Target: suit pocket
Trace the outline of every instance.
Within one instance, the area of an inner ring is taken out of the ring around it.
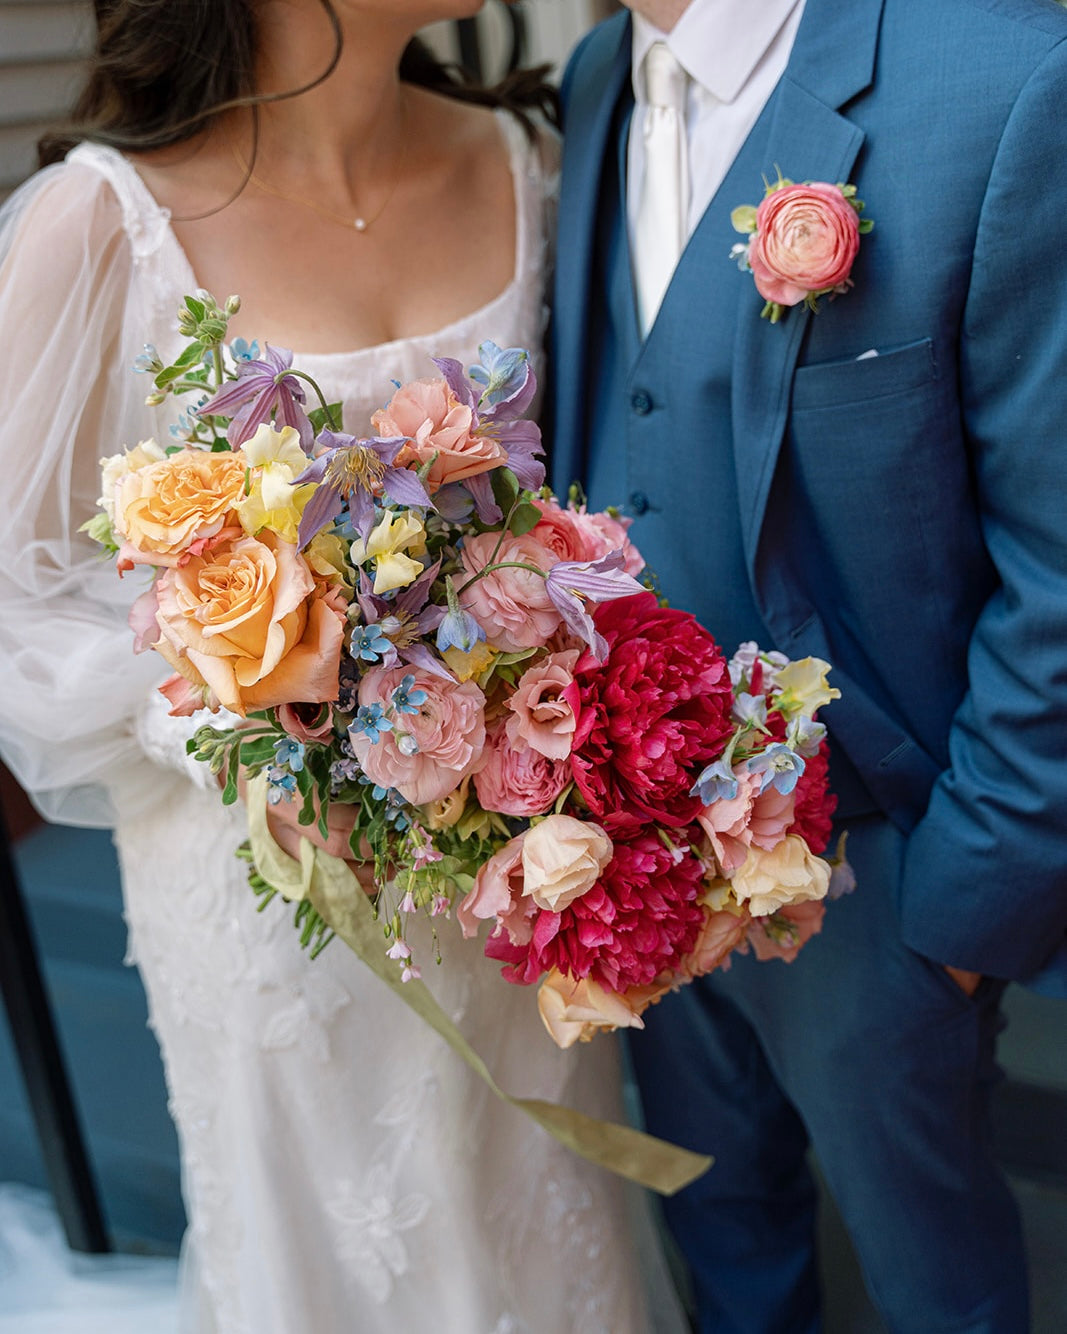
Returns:
[[[793,383],[792,408],[794,413],[846,407],[851,404],[871,402],[920,388],[938,378],[932,340],[928,337],[870,356],[863,355],[800,367],[796,370]]]

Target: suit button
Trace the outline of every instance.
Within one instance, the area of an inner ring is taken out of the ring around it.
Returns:
[[[634,514],[640,516],[647,512],[650,507],[650,503],[648,498],[643,492],[635,491],[629,496],[629,505]]]
[[[631,407],[636,414],[642,416],[647,415],[653,410],[653,402],[649,393],[644,390],[636,390],[631,397]]]

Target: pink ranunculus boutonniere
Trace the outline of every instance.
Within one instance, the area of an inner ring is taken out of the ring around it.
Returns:
[[[873,222],[860,216],[864,206],[852,184],[817,182],[795,183],[779,174],[777,181],[767,185],[765,197],[757,207],[745,205],[734,210],[730,217],[735,230],[749,236],[748,244],[736,244],[730,253],[742,269],[752,272],[757,290],[766,301],[761,316],[776,324],[786,308],[803,302],[816,312],[818,297],[845,292],[851,285],[850,273],[859,249],[859,237],[872,229]]]

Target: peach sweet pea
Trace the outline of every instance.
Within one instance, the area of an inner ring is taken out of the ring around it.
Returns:
[[[360,706],[380,706],[386,716],[392,711],[391,696],[407,675],[415,676],[414,688],[427,696],[415,712],[396,715],[393,729],[383,731],[374,742],[365,731],[351,729],[349,733],[355,756],[368,777],[376,784],[397,790],[404,799],[418,806],[441,800],[480,766],[485,742],[485,696],[473,681],[458,683],[403,664],[392,668],[372,667],[361,680],[358,696]],[[402,747],[404,736],[411,736],[415,747],[409,755]]]
[[[787,835],[771,851],[752,845],[745,863],[732,875],[731,884],[737,901],[746,904],[753,917],[764,916],[801,901],[822,899],[827,891],[831,874],[828,863],[812,854],[804,840],[795,835]]]
[[[449,483],[459,482],[508,462],[507,451],[494,440],[473,434],[473,410],[459,401],[443,379],[423,379],[408,383],[398,389],[386,407],[373,414],[372,424],[382,438],[408,437],[409,442],[397,457],[397,466],[413,465],[417,467],[432,461],[426,484],[431,493]]]
[[[539,908],[558,913],[592,888],[611,859],[614,851],[612,841],[599,825],[561,814],[552,814],[527,831],[522,847],[523,891]]]
[[[131,470],[119,481],[115,492],[114,529],[123,540],[119,560],[162,566],[176,566],[207,541],[216,537],[232,519],[244,493],[246,461],[242,454],[185,449],[147,466]]]
[[[213,546],[179,566],[168,567],[157,582],[159,641],[153,646],[188,683],[203,690],[202,702],[213,699],[238,715],[288,702],[320,703],[336,698],[346,599],[341,588],[316,578],[296,547],[268,530],[255,539],[236,529],[223,531]],[[190,703],[189,692],[167,692],[179,711]]]
[[[751,919],[747,908],[723,908],[716,910],[705,903],[705,919],[698,939],[692,951],[682,959],[679,972],[682,980],[689,980],[704,975],[720,967],[729,968],[729,957],[748,935]]]
[[[783,306],[794,306],[811,294],[816,295],[842,288],[847,282],[860,244],[860,219],[856,208],[836,185],[816,182],[784,185],[767,194],[756,210],[756,229],[748,256],[757,289],[765,300]]]

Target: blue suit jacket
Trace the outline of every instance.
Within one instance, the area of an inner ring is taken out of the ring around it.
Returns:
[[[1067,936],[1067,159],[1067,14],[1040,0],[810,0],[773,105],[765,176],[855,183],[876,228],[862,243],[851,291],[812,314],[797,306],[776,327],[763,320],[752,278],[727,260],[735,233],[703,241],[705,288],[691,288],[692,340],[670,390],[677,486],[700,462],[709,431],[732,438],[747,570],[756,604],[779,649],[829,658],[844,696],[826,714],[835,743],[845,749],[880,807],[909,837],[898,891],[904,940],[930,958],[1005,978],[1031,978]],[[583,474],[590,440],[604,449],[588,406],[588,348],[605,300],[589,281],[602,169],[617,148],[608,131],[620,100],[629,97],[630,20],[624,14],[595,29],[576,52],[564,81],[565,143],[554,325],[554,470],[557,489]],[[731,421],[712,421],[685,373],[700,364],[702,330],[716,319],[716,296],[729,282],[745,285],[735,332]],[[698,558],[682,540],[652,558],[668,596],[674,568]],[[733,205],[759,202],[763,183],[757,177]]]

